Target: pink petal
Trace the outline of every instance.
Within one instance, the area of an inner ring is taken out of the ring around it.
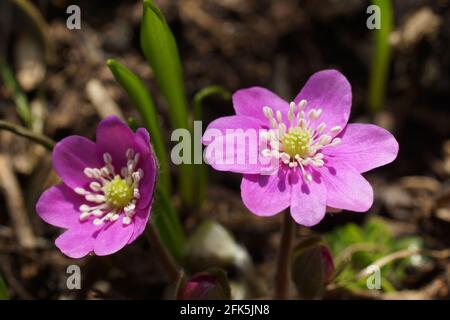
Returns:
[[[91,221],[87,221],[75,228],[70,229],[65,232],[56,239],[55,244],[65,255],[71,258],[80,258],[85,256],[93,251],[94,247],[95,238],[98,232],[98,227],[93,225]]]
[[[148,133],[146,129],[140,128],[136,131],[136,142],[139,148],[142,159],[140,163],[140,167],[144,172],[144,176],[139,185],[140,194],[140,198],[138,204],[138,208],[147,208],[150,202],[153,197],[154,190],[156,182],[157,171],[158,171],[157,167],[156,158],[150,144],[150,138]]]
[[[52,187],[44,192],[39,199],[36,206],[36,211],[43,220],[48,223],[55,226],[68,229],[69,228],[80,224],[79,218],[80,214],[79,207],[87,201],[83,197],[78,195],[71,189],[64,184],[60,184]]]
[[[137,152],[139,147],[135,141],[135,134],[129,127],[116,116],[111,116],[101,121],[97,127],[96,136],[96,142],[99,156],[102,158],[104,153],[109,153],[112,157],[112,161],[117,173],[119,173],[121,168],[125,166],[127,161],[126,152],[129,148]]]
[[[289,104],[283,99],[274,93],[262,87],[252,87],[239,90],[234,93],[232,99],[236,115],[241,116],[246,116],[256,118],[268,125],[268,119],[264,116],[262,108],[267,105],[275,111],[278,110],[287,115],[289,108]]]
[[[367,180],[358,172],[352,167],[346,164],[335,161],[336,162],[328,163],[320,170],[327,189],[327,205],[334,208],[344,209],[359,212],[365,212],[372,206],[373,200],[373,189]]]
[[[281,169],[271,175],[256,175],[244,174],[241,184],[241,196],[244,204],[253,214],[260,216],[272,216],[280,212],[289,207],[291,199],[291,182],[289,176],[288,177],[289,170]]]
[[[97,157],[97,149],[95,143],[81,136],[70,136],[57,143],[53,151],[52,160],[54,169],[58,175],[64,182],[68,186],[73,189],[80,187],[87,187],[91,179],[86,176],[83,171],[86,167],[95,168],[101,166],[101,163]]]
[[[301,178],[296,184],[292,186],[292,194],[290,211],[293,218],[297,223],[308,227],[316,225],[324,218],[326,211],[327,190],[324,183],[316,172],[313,176],[313,181],[307,184]]]
[[[102,228],[97,237],[95,243],[94,247],[94,251],[96,255],[101,256],[112,254],[118,251],[124,247],[128,243],[130,239],[133,234],[134,227],[133,223],[126,225],[122,224],[122,220],[123,214],[117,221],[108,223]]]
[[[128,241],[128,245],[129,244],[135,241],[144,231],[147,225],[150,215],[151,211],[151,207],[146,207],[148,208],[141,209],[136,211],[136,213],[134,217],[134,228],[133,233],[131,237]]]
[[[303,88],[294,100],[297,103],[304,99],[308,101],[305,110],[306,114],[312,108],[323,110],[321,117],[316,121],[316,125],[322,122],[326,122],[327,129],[331,129],[334,126],[340,126],[344,128],[348,121],[351,109],[352,96],[351,86],[346,77],[336,70],[326,70],[315,73],[311,76]]]
[[[260,130],[266,123],[259,120],[253,117],[247,116],[241,116],[227,116],[219,118],[211,122],[206,129],[205,133],[211,130],[218,130],[224,134],[226,134],[228,130],[233,130],[244,129],[242,130],[252,129],[256,131]]]
[[[334,147],[326,148],[323,151],[324,154],[334,158],[338,161],[347,163],[361,173],[368,171],[372,169],[392,162],[397,156],[399,147],[397,142],[393,135],[383,128],[370,124],[348,124],[344,131],[340,136],[342,140],[340,144]]]
[[[229,116],[220,118],[212,122],[207,128],[203,137],[203,143],[208,146],[205,151],[205,158],[210,165],[215,169],[221,171],[228,171],[242,173],[261,173],[261,165],[265,163],[260,155],[258,142],[259,140],[259,131],[261,128],[261,124],[259,120],[250,117],[242,116]]]

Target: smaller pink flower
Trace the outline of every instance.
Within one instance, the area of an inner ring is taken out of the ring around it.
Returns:
[[[373,203],[373,190],[369,183],[361,174],[374,168],[390,163],[396,158],[398,151],[398,142],[387,130],[371,124],[347,124],[351,109],[352,95],[350,83],[341,73],[335,70],[323,70],[313,74],[291,104],[266,89],[255,87],[239,90],[233,95],[233,103],[236,115],[216,119],[208,126],[203,137],[203,143],[207,146],[205,154],[208,163],[217,170],[242,173],[241,194],[244,203],[251,212],[259,216],[272,216],[290,207],[290,212],[293,218],[298,224],[309,226],[317,225],[324,218],[327,207],[362,212],[367,211]]]
[[[150,145],[150,138],[147,131],[141,128],[135,133],[114,115],[101,121],[97,128],[95,143],[81,136],[71,136],[62,140],[55,146],[52,157],[54,169],[64,183],[50,188],[42,194],[36,206],[37,213],[47,223],[67,230],[55,240],[55,244],[64,254],[72,258],[80,258],[92,252],[100,256],[112,254],[134,241],[144,230],[149,218],[157,172],[157,164]]]

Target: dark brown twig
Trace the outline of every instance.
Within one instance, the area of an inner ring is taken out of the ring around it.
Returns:
[[[49,150],[51,150],[54,148],[55,142],[50,138],[42,134],[37,133],[30,130],[26,128],[7,121],[1,120],[0,121],[0,129],[8,130],[9,131],[33,141],[42,145]]]

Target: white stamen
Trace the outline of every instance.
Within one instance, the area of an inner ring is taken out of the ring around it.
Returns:
[[[127,216],[124,216],[122,222],[123,220],[123,224],[128,225],[131,223],[131,218]]]
[[[89,184],[91,190],[96,191],[100,191],[102,186],[98,182],[94,181],[95,182],[91,182],[90,185]]]
[[[312,180],[312,175],[308,172],[304,172],[304,174],[305,182],[310,183]]]
[[[330,133],[335,134],[339,133],[342,129],[342,127],[340,126],[335,126],[330,129]]]
[[[103,156],[104,161],[107,165],[107,163],[111,163],[112,162],[112,158],[110,154],[108,153],[104,153]]]
[[[326,125],[325,123],[321,123],[321,124],[318,125],[320,126],[317,126],[316,130],[318,133],[322,133],[326,126]]]
[[[341,141],[341,139],[339,138],[334,138],[333,141],[327,146],[334,146],[338,145]]]
[[[332,137],[328,135],[322,135],[319,139],[319,144],[323,145],[322,146],[326,145],[331,141]]]
[[[74,189],[75,193],[79,194],[80,195],[86,195],[88,193],[85,189],[78,187]]]
[[[298,103],[298,108],[300,112],[306,105],[307,103],[307,100],[303,99]]]
[[[262,156],[265,157],[270,157],[271,155],[271,150],[267,149],[265,149],[261,151]]]

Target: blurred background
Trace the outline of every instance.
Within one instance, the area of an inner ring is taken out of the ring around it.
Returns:
[[[221,86],[230,92],[249,86],[267,87],[289,100],[296,95],[311,74],[322,69],[337,68],[348,78],[353,88],[353,105],[351,122],[373,122],[392,131],[400,143],[400,152],[396,162],[364,174],[374,187],[376,200],[371,210],[366,214],[345,212],[329,214],[321,224],[311,230],[298,228],[298,238],[316,234],[324,237],[335,259],[336,279],[324,294],[325,298],[395,299],[400,298],[432,299],[450,297],[450,112],[450,0],[392,0],[393,23],[384,44],[381,32],[367,28],[369,1],[357,0],[244,0],[154,0],[165,15],[178,43],[189,99],[202,88],[213,84]],[[166,141],[170,141],[167,107],[157,91],[152,73],[140,50],[139,35],[142,7],[141,1],[1,0],[0,5],[0,119],[20,125],[58,141],[68,135],[77,134],[94,138],[95,128],[100,119],[110,114],[139,119],[139,115],[105,63],[106,59],[114,57],[141,77],[154,95]],[[0,130],[0,273],[13,299],[133,298],[156,299],[166,297],[166,278],[144,237],[112,256],[84,258],[76,261],[65,258],[52,243],[61,230],[44,224],[35,213],[34,206],[42,191],[59,180],[51,168],[51,153],[42,146],[6,131]],[[234,298],[268,297],[279,237],[280,217],[258,218],[249,213],[240,200],[240,175],[215,171],[211,176],[206,199],[201,209],[181,212],[184,226],[189,235],[204,219],[212,219],[229,231],[223,241],[248,257],[246,265],[223,263],[231,281]],[[389,260],[382,267],[382,290],[368,290],[358,272],[387,255]],[[204,128],[214,118],[233,114],[232,103],[217,96],[204,101]],[[82,268],[82,290],[68,290],[66,267],[75,263]],[[81,9],[81,29],[68,30],[66,7],[76,3]],[[387,72],[379,90],[371,88],[375,75],[384,68]],[[180,201],[176,193],[172,200],[176,207]],[[192,266],[200,270],[206,266]]]

